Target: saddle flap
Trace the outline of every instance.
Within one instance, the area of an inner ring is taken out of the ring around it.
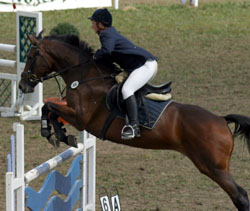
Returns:
[[[111,111],[115,109],[119,111],[120,113],[125,114],[124,100],[123,99],[121,92],[122,87],[123,83],[122,84],[118,84],[118,83],[114,85],[107,94],[106,99],[106,104],[107,108]]]

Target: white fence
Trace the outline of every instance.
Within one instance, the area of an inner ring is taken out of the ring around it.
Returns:
[[[55,0],[51,1],[43,0],[28,0],[30,1],[22,0],[1,0],[0,3],[0,12],[12,12],[16,10],[29,11],[46,11],[53,10],[72,9],[79,8],[100,7],[111,7],[112,5],[112,0],[80,0],[82,1],[76,0]],[[114,6],[118,8],[118,0],[114,0]]]
[[[188,2],[189,1],[190,5],[193,5],[194,7],[198,7],[198,0],[185,0],[181,0],[181,3],[184,4]]]
[[[17,42],[16,45],[4,44],[0,43],[0,51],[16,53],[16,60],[0,59],[0,71],[2,67],[10,67],[16,69],[16,74],[3,73],[1,70],[0,76],[0,80],[1,84],[0,89],[0,98],[3,98],[2,103],[0,106],[1,117],[7,117],[20,116],[20,120],[39,120],[41,117],[41,108],[43,105],[43,88],[42,83],[39,83],[35,89],[34,93],[24,95],[19,89],[17,93],[17,86],[20,80],[22,72],[25,66],[25,61],[27,53],[27,49],[29,46],[29,42],[26,33],[36,32],[34,33],[38,34],[42,29],[42,13],[36,12],[24,12],[18,11],[16,14],[16,38]],[[9,93],[11,93],[11,101],[10,106],[3,104],[8,101]]]
[[[5,44],[1,44],[0,42],[0,49],[1,51],[5,51],[15,53],[16,51],[16,47],[15,45]],[[16,68],[16,61],[12,60],[2,59],[0,59],[0,65],[3,66],[9,67]]]

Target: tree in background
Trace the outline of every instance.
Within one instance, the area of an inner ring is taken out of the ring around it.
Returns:
[[[62,35],[67,34],[79,36],[80,35],[79,31],[74,25],[67,22],[62,22],[64,23],[60,23],[53,28],[51,29],[50,34],[51,35]]]

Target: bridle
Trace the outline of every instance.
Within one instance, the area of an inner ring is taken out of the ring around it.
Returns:
[[[32,45],[31,49],[34,48],[35,48],[35,52],[32,59],[31,64],[27,72],[23,72],[21,76],[26,75],[28,76],[24,79],[27,84],[34,88],[39,82],[44,82],[42,81],[48,80],[52,78],[55,78],[58,84],[58,81],[56,77],[61,75],[63,73],[73,69],[80,66],[84,64],[88,64],[89,63],[95,66],[95,67],[99,73],[100,76],[86,79],[84,81],[83,79],[79,81],[79,85],[80,83],[84,83],[95,80],[103,80],[106,78],[113,78],[116,76],[113,74],[106,76],[103,74],[101,70],[97,65],[92,59],[88,59],[85,61],[75,65],[73,65],[69,67],[64,68],[58,71],[54,71],[53,67],[51,67],[48,61],[44,55],[40,47],[41,44],[43,40],[43,38],[42,38],[37,46],[33,45]],[[34,66],[38,56],[40,56],[44,59],[48,66],[50,70],[50,71],[51,74],[48,74],[38,79],[36,74],[34,74]],[[51,72],[55,72],[53,73],[51,73]],[[59,89],[60,91],[60,86]]]
[[[39,44],[37,45],[39,46],[32,45],[30,50],[35,49],[35,52],[32,58],[32,60],[29,68],[27,72],[22,72],[22,76],[27,75],[26,79],[25,80],[30,86],[34,88],[39,82],[43,82],[44,80],[43,78],[45,78],[48,76],[42,77],[39,80],[37,77],[34,73],[34,65],[38,56],[41,56],[46,62],[48,66],[52,73],[52,68],[49,64],[49,63],[43,54],[40,48],[41,42],[42,44],[43,39],[41,39]],[[48,79],[44,79],[46,80]]]

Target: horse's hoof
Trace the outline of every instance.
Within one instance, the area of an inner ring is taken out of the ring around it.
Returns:
[[[72,147],[78,148],[77,142],[77,138],[76,140],[75,136],[71,135],[68,135],[67,138],[67,144],[70,146],[74,146]]]
[[[48,138],[48,142],[55,148],[59,148],[60,146],[60,141],[56,138],[55,134],[53,134]]]

